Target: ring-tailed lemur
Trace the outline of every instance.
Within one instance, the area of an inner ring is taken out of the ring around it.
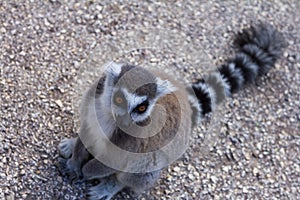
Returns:
[[[143,68],[131,65],[111,63],[99,81],[92,85],[83,98],[80,114],[81,127],[79,137],[75,138],[62,140],[59,146],[61,156],[60,161],[60,169],[62,173],[88,180],[97,179],[102,180],[99,184],[91,188],[88,193],[89,199],[109,199],[124,188],[131,188],[134,192],[139,193],[152,186],[159,177],[161,170],[182,155],[188,146],[188,139],[194,125],[206,114],[214,110],[217,104],[221,102],[224,98],[241,89],[244,85],[253,83],[257,77],[264,75],[272,68],[281,55],[285,44],[282,35],[270,25],[258,24],[237,34],[234,42],[237,54],[205,79],[201,79],[187,87],[164,74],[156,71],[150,71]]]

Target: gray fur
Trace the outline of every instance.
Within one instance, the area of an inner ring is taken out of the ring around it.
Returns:
[[[81,129],[78,138],[66,139],[62,140],[58,147],[61,156],[59,159],[60,169],[63,174],[69,175],[71,179],[76,178],[83,178],[83,180],[90,180],[97,179],[102,182],[88,190],[89,200],[102,199],[108,200],[124,188],[129,188],[138,194],[151,187],[159,177],[162,168],[150,170],[146,167],[159,162],[170,164],[173,160],[169,157],[173,152],[166,152],[158,160],[155,153],[148,157],[143,154],[155,151],[161,151],[163,147],[167,146],[172,139],[176,138],[177,143],[172,143],[174,150],[182,154],[186,148],[179,149],[188,145],[192,128],[205,114],[215,110],[216,106],[226,97],[242,88],[246,83],[253,83],[257,76],[262,75],[268,71],[279,57],[285,44],[281,34],[268,25],[261,24],[244,31],[237,36],[235,44],[238,51],[234,59],[229,60],[216,71],[210,74],[205,80],[201,79],[186,88],[182,83],[172,80],[170,76],[154,71],[149,71],[143,68],[129,65],[110,63],[105,72],[98,82],[92,85],[83,97],[80,112]],[[166,117],[163,125],[155,135],[145,135],[149,137],[138,137],[151,131],[147,126],[155,121],[161,121],[161,111],[165,111]],[[134,156],[141,154],[145,157],[141,160],[128,160],[121,155],[113,154],[115,149],[108,147],[112,144],[127,152],[132,152]],[[119,120],[127,126],[135,123],[135,135],[130,135],[118,125]],[[108,156],[109,160],[121,160],[121,168],[113,167],[99,158]],[[118,104],[112,99],[119,90],[124,93],[124,105]],[[139,110],[135,111],[140,104],[148,105],[146,112]],[[93,144],[101,144],[94,155]],[[134,171],[129,172],[124,169],[130,168]],[[162,107],[165,109],[157,109]]]
[[[124,172],[109,167],[97,160],[86,150],[92,147],[84,145],[81,137],[87,137],[94,134],[97,130],[95,127],[100,125],[103,131],[109,139],[121,148],[139,153],[157,150],[165,145],[170,138],[174,137],[172,134],[176,133],[179,127],[180,112],[174,110],[174,106],[179,106],[177,98],[173,93],[180,95],[179,99],[184,101],[183,112],[188,116],[185,120],[181,120],[183,124],[179,130],[183,132],[183,136],[191,131],[191,109],[182,85],[172,82],[158,72],[150,72],[138,67],[111,63],[105,73],[85,94],[82,101],[80,112],[80,116],[81,126],[78,138],[66,139],[62,140],[59,146],[59,151],[62,157],[60,164],[61,171],[69,175],[72,179],[77,177],[86,180],[92,180],[97,179],[101,181],[99,184],[91,188],[88,192],[88,199],[109,199],[118,192],[124,188],[128,188],[138,194],[151,187],[159,177],[161,169],[152,172],[138,173],[132,173]],[[124,96],[128,102],[128,111],[132,111],[133,108],[147,99],[149,100],[148,110],[144,114],[145,118],[132,118],[134,122],[140,122],[147,117],[154,116],[152,109],[156,111],[156,104],[166,104],[165,108],[167,113],[172,116],[166,122],[160,133],[150,138],[135,138],[124,135],[123,131],[118,129],[114,116],[123,114],[114,113],[116,111],[114,103],[111,99],[118,88],[122,91],[126,91]],[[151,83],[136,89],[133,84],[139,81]],[[105,148],[105,143],[103,143],[103,152],[108,151]],[[93,112],[96,114],[94,118]],[[171,115],[174,111],[174,116]]]
[[[118,181],[115,177],[111,177],[103,179],[102,180],[99,184],[95,186],[90,188],[88,192],[88,199],[91,200],[97,200],[101,199],[105,200],[109,200],[116,194],[124,188],[124,185]]]

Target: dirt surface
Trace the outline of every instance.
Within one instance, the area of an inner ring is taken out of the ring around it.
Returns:
[[[0,118],[0,199],[85,199],[86,184],[74,184],[61,177],[56,166],[58,154],[57,146],[61,138],[75,136],[79,129],[78,122],[78,106],[81,92],[85,89],[85,84],[94,81],[86,78],[86,74],[95,74],[104,63],[112,60],[131,61],[138,64],[149,63],[168,72],[172,71],[187,82],[208,72],[232,55],[231,39],[234,34],[253,22],[262,21],[272,24],[282,32],[289,46],[285,50],[282,58],[268,75],[258,80],[254,86],[248,87],[228,100],[220,109],[220,114],[214,118],[219,124],[216,131],[211,131],[212,123],[206,122],[195,130],[190,148],[183,157],[164,171],[161,178],[153,189],[142,194],[138,199],[299,199],[300,193],[300,62],[300,8],[299,1],[207,1],[117,1],[113,3],[109,1],[25,0],[17,1],[1,0],[0,5]],[[115,199],[128,199],[133,198],[122,191]],[[160,36],[158,46],[153,39],[155,35]],[[144,35],[151,35],[152,40],[146,42]],[[211,135],[210,143],[204,144]]]

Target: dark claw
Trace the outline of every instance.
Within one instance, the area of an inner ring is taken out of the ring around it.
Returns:
[[[73,183],[76,179],[77,181],[78,176],[77,175],[74,171],[69,169],[67,165],[67,161],[69,160],[62,157],[59,157],[58,160],[58,169],[61,175],[61,176],[66,177],[67,175],[68,179],[67,179],[69,183]]]
[[[58,159],[58,169],[60,173],[62,176],[66,176],[67,174],[68,169],[66,163],[67,163],[67,159],[60,157]]]

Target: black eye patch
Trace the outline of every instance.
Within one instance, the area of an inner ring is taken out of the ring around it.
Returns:
[[[149,101],[147,100],[143,102],[137,106],[133,109],[133,112],[140,114],[144,113],[147,109],[149,105]]]

